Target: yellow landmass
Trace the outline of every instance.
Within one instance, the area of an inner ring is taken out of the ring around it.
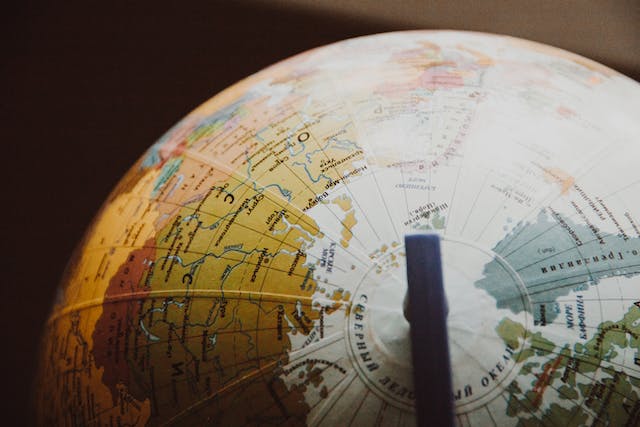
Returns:
[[[117,196],[104,206],[86,235],[85,242],[78,249],[78,255],[73,268],[68,272],[64,289],[64,298],[54,310],[54,316],[58,309],[72,310],[89,302],[100,301],[106,290],[110,279],[124,261],[131,250],[142,246],[147,239],[155,233],[154,223],[158,216],[154,202],[149,197],[159,170],[149,170],[129,192]]]
[[[389,247],[387,244],[383,244],[380,248],[376,248],[369,254],[369,258],[375,261],[376,269],[376,273],[380,274],[385,271],[392,268],[398,268],[400,264],[397,259],[398,255],[404,256],[404,252],[389,251]],[[398,247],[399,243],[395,241],[391,242],[391,247],[394,249]]]
[[[342,195],[332,200],[332,204],[333,203],[337,205],[345,212],[349,211],[352,207],[352,203],[350,198],[346,195]]]
[[[352,209],[352,202],[350,198],[346,195],[340,195],[332,200],[331,203],[338,205],[342,211],[347,213],[341,222],[342,224],[341,236],[342,238],[340,242],[343,247],[347,248],[352,237],[353,237],[353,233],[352,229],[357,223],[354,211]]]
[[[348,212],[342,221],[343,227],[341,231],[341,245],[346,248],[349,246],[350,241],[353,236],[352,228],[356,225],[357,221],[353,210]]]
[[[200,184],[199,196],[167,213],[170,217],[155,238],[158,251],[155,271],[150,281],[151,297],[143,301],[141,324],[149,338],[144,351],[130,364],[134,377],[148,377],[148,366],[153,366],[155,385],[156,419],[191,419],[193,410],[230,425],[246,423],[248,417],[262,416],[269,411],[261,405],[247,407],[243,416],[232,417],[229,411],[237,410],[236,403],[227,399],[246,387],[255,391],[255,402],[273,402],[273,394],[259,382],[254,384],[251,378],[259,372],[261,378],[269,378],[280,391],[284,386],[276,377],[277,365],[285,363],[291,346],[289,334],[310,334],[320,316],[320,308],[312,306],[312,296],[316,290],[316,284],[303,247],[320,231],[314,221],[282,199],[235,174],[218,170]],[[186,155],[178,172],[183,176],[184,192],[193,192],[201,162],[199,157]],[[303,414],[306,409],[301,397],[290,400],[295,390],[289,399],[283,394],[281,402],[295,413]],[[181,190],[176,190],[166,201],[185,200]],[[210,405],[199,405],[206,400]]]
[[[348,182],[348,177],[360,175],[364,171],[353,165],[364,160],[364,153],[357,146],[357,135],[351,122],[350,113],[346,106],[340,103],[330,104],[318,101],[309,102],[307,97],[287,99],[278,109],[270,108],[267,97],[250,100],[243,107],[249,113],[234,118],[237,122],[233,128],[222,128],[193,145],[199,151],[190,150],[187,155],[252,179],[264,186],[275,196],[287,198],[300,209],[309,209],[322,201],[325,193],[337,185],[343,185]]]

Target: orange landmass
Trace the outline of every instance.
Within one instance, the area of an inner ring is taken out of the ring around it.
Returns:
[[[544,174],[546,182],[552,182],[556,183],[560,186],[561,190],[561,194],[566,195],[575,183],[575,178],[569,174],[562,170],[558,168],[545,168],[544,170],[545,176]]]

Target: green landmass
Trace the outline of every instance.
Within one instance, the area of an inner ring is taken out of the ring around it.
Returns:
[[[542,336],[540,332],[528,335],[523,341],[524,326],[507,318],[503,319],[495,329],[506,344],[519,351],[513,357],[520,366],[519,377],[507,387],[508,399],[507,415],[519,418],[518,426],[539,426],[541,422],[548,425],[577,426],[584,425],[590,418],[594,426],[638,426],[640,422],[640,379],[631,375],[629,369],[613,363],[613,359],[620,351],[632,351],[635,358],[640,357],[640,309],[633,305],[618,322],[607,321],[600,324],[592,338],[583,344],[578,343],[571,347],[565,346],[558,350],[557,345]],[[523,377],[532,378],[531,382],[525,385],[521,382]],[[573,401],[568,408],[560,402]],[[540,357],[544,358],[541,363],[535,359]]]

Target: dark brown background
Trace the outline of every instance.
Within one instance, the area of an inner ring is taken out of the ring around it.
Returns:
[[[112,187],[142,152],[168,128],[197,105],[225,87],[271,63],[307,49],[352,36],[409,28],[459,28],[507,33],[570,48],[640,79],[640,1],[622,1],[610,6],[584,1],[578,10],[571,1],[554,7],[548,1],[522,11],[517,2],[508,7],[498,0],[468,9],[459,2],[391,2],[353,1],[330,1],[312,6],[298,0],[230,2],[207,1],[169,2],[21,2],[5,8],[0,16],[2,127],[0,137],[2,182],[2,282],[0,300],[0,344],[2,409],[0,424],[17,426],[33,420],[29,402],[40,333],[62,271],[74,245]]]

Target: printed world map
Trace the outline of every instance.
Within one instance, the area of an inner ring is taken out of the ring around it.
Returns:
[[[428,231],[441,235],[457,424],[461,426],[603,425],[636,426],[640,424],[640,140],[640,87],[636,82],[587,59],[557,49],[517,39],[476,33],[415,31],[357,38],[304,53],[252,75],[206,102],[169,130],[131,169],[104,204],[71,261],[44,334],[36,401],[41,425],[416,425],[408,325],[401,312],[406,286],[404,235]]]

